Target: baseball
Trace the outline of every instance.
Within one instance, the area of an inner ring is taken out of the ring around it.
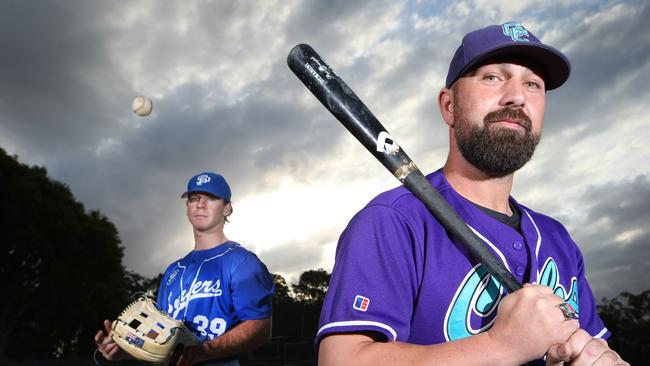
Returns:
[[[153,107],[151,99],[144,96],[139,96],[133,99],[132,105],[132,109],[134,113],[140,116],[144,117],[149,115],[152,111],[152,107]]]

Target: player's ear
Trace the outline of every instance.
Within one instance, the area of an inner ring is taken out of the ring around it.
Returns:
[[[453,116],[454,108],[454,95],[453,91],[449,88],[442,88],[439,93],[438,99],[439,109],[442,117],[445,123],[451,127],[455,124],[453,122],[454,120]]]
[[[227,202],[224,207],[224,216],[228,217],[229,216],[232,214],[233,210],[231,202]]]

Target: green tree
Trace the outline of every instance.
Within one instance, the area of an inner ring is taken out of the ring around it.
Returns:
[[[650,290],[647,290],[637,295],[625,292],[610,300],[604,298],[602,304],[598,306],[598,310],[601,317],[613,335],[608,341],[612,349],[618,352],[622,358],[633,365],[641,365],[646,363],[650,357]]]
[[[329,282],[330,274],[321,268],[316,270],[309,270],[302,273],[297,284],[288,285],[286,281],[281,275],[273,274],[275,289],[273,315],[273,343],[254,355],[261,358],[258,364],[291,364],[316,365],[316,355],[313,348],[313,341],[317,331],[321,307]],[[275,356],[275,358],[269,358],[269,354]]]
[[[328,286],[331,275],[325,269],[320,268],[315,270],[309,270],[302,273],[299,279],[299,283],[292,285],[292,288],[297,300],[301,303],[315,305],[313,304],[322,305]]]
[[[273,310],[272,333],[274,337],[283,336],[294,336],[299,334],[299,331],[296,326],[301,318],[299,305],[293,297],[285,279],[280,274],[272,274],[275,287],[275,292],[273,298]]]
[[[324,269],[303,271],[297,284],[287,285],[286,281],[281,275],[273,274],[275,289],[273,315],[273,337],[303,337],[313,339],[317,331],[320,312],[330,276]]]
[[[4,298],[0,305],[0,359],[64,357],[90,354],[94,348],[93,337],[105,317],[115,316],[127,302],[127,289],[125,285],[125,272],[122,265],[123,249],[115,226],[98,211],[86,212],[82,204],[75,199],[66,185],[49,179],[45,168],[28,166],[18,162],[16,157],[9,156],[0,148],[0,206],[3,260],[0,265],[0,291]]]
[[[317,332],[320,313],[331,275],[323,269],[317,269],[315,270],[309,270],[302,273],[297,284],[293,284],[292,288],[295,298],[298,303],[298,314],[300,314],[299,321],[294,325],[299,331],[300,336],[313,338]]]
[[[272,274],[273,279],[275,287],[275,290],[273,298],[273,302],[274,306],[281,305],[281,304],[290,303],[294,301],[291,295],[289,287],[286,282],[286,281],[281,275],[277,274]]]
[[[129,297],[134,299],[133,297],[140,293],[144,293],[152,295],[155,299],[157,297],[158,289],[161,279],[162,281],[163,274],[161,273],[154,277],[150,278],[143,276],[133,271],[127,270],[125,273],[125,278],[126,290]]]

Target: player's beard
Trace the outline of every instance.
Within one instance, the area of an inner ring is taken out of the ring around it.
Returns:
[[[455,122],[455,137],[458,148],[465,159],[488,176],[493,178],[502,177],[513,173],[525,165],[532,157],[536,147],[542,136],[532,133],[532,121],[521,109],[509,108],[488,113],[481,124],[466,120],[461,117]],[[506,119],[517,119],[524,129],[524,133],[518,130],[497,126],[492,123]]]

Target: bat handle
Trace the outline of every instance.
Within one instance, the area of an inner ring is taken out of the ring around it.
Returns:
[[[521,288],[521,284],[505,266],[470,229],[468,226],[448,204],[436,189],[431,184],[417,167],[404,179],[403,184],[421,200],[429,210],[440,222],[446,230],[450,232],[452,236],[463,242],[474,258],[482,263],[493,277],[511,293]]]

